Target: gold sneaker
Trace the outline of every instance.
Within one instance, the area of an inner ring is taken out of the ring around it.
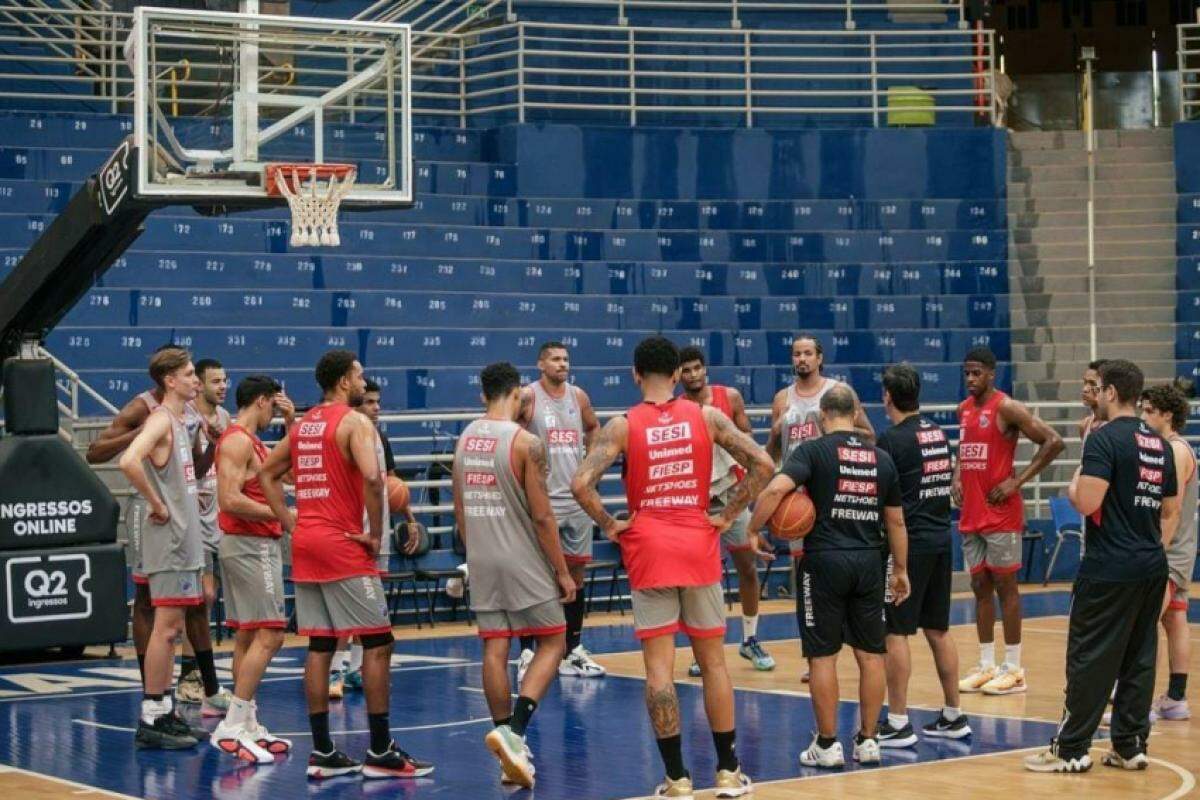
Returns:
[[[981,664],[977,664],[967,675],[960,680],[959,685],[959,691],[963,693],[976,693],[980,692],[982,688],[996,676],[996,667],[992,666],[985,667]]]
[[[993,678],[981,687],[982,693],[993,696],[1023,693],[1027,690],[1024,670],[1005,663],[998,668]]]
[[[656,788],[654,796],[666,798],[681,798],[684,800],[693,800],[693,785],[689,776],[676,780],[665,777],[663,782]]]
[[[735,798],[745,796],[753,791],[753,785],[751,779],[742,772],[740,768],[734,771],[720,770],[716,774],[715,789],[715,798]]]
[[[178,702],[185,704],[200,704],[205,700],[204,686],[198,668],[179,680],[176,687],[175,697]]]
[[[330,700],[342,700],[344,696],[344,676],[342,671],[338,670],[330,673],[329,681],[328,696]]]

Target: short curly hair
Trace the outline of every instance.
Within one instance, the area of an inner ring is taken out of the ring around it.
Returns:
[[[1141,396],[1141,401],[1149,403],[1157,412],[1170,414],[1172,428],[1177,432],[1182,432],[1186,426],[1190,411],[1190,406],[1185,396],[1175,386],[1167,384],[1153,386],[1145,390]]]

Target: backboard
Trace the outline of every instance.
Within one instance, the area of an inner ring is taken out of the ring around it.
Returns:
[[[263,169],[271,162],[354,164],[358,178],[342,205],[356,207],[407,205],[412,199],[410,76],[410,31],[406,24],[256,14],[257,0],[247,0],[248,14],[138,6],[125,54],[134,71],[134,144],[136,156],[136,194],[152,201],[223,205],[231,208],[281,202],[267,195]]]

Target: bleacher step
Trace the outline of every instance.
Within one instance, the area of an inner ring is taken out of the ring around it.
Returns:
[[[1098,245],[1096,257],[1117,258],[1149,258],[1175,256],[1176,243],[1173,237],[1169,239],[1104,242],[1102,247]],[[1010,248],[1010,256],[1020,259],[1038,259],[1082,257],[1086,255],[1086,243],[1081,241],[1073,243],[1018,244]]]
[[[1013,363],[1021,363],[1023,376],[1032,374],[1030,370],[1036,371],[1036,365],[1086,364],[1090,359],[1090,345],[1088,341],[1066,343],[1013,345],[1012,354]],[[1174,359],[1174,342],[1105,342],[1102,347],[1104,358],[1125,358],[1141,363],[1145,361],[1165,361]]]
[[[1126,130],[1096,130],[1096,144],[1098,148],[1137,147],[1170,147],[1173,143],[1173,132],[1169,127],[1160,129]],[[1017,132],[1009,133],[1011,145],[1021,150],[1056,150],[1085,149],[1085,140],[1083,131],[1037,131]]]
[[[1009,149],[1010,175],[1013,168],[1032,168],[1044,165],[1059,166],[1086,166],[1088,159],[1087,151],[1083,149],[1057,150],[1025,150]],[[1110,164],[1141,164],[1172,163],[1174,159],[1174,151],[1171,146],[1129,147],[1098,149],[1095,154],[1096,163],[1101,165]]]
[[[1167,307],[1174,308],[1177,293],[1174,289],[1160,290],[1130,290],[1128,283],[1122,291],[1096,293],[1096,308],[1101,309],[1139,309],[1150,308]],[[1011,311],[1026,310],[1086,309],[1089,305],[1089,294],[1085,290],[1076,292],[1057,292],[1050,294],[1033,294],[1025,295],[1015,294],[1010,297],[1010,307]]]
[[[1086,251],[1078,255],[1062,257],[1040,257],[1010,253],[1009,265],[1010,275],[1029,277],[1048,275],[1086,275],[1087,267]],[[1096,255],[1096,268],[1098,274],[1133,274],[1145,271],[1156,273],[1165,272],[1174,272],[1176,265],[1176,258],[1173,253],[1154,257],[1125,256],[1115,257],[1110,253],[1098,253]]]
[[[1010,200],[1016,200],[1052,198],[1077,198],[1086,199],[1088,195],[1088,182],[1084,180],[1055,180],[1051,181],[1033,181],[1009,184],[1008,191]],[[1136,196],[1167,195],[1174,196],[1175,182],[1172,178],[1134,178],[1117,180],[1113,179],[1096,180],[1095,191],[1097,197],[1105,195],[1125,197]]]
[[[1021,191],[1013,192],[1010,187],[1007,210],[1011,214],[1025,214],[1049,212],[1085,212],[1087,195],[1086,190],[1080,196],[1046,197],[1028,197]],[[1095,199],[1095,208],[1098,213],[1108,212],[1157,210],[1168,209],[1174,214],[1177,200],[1173,187],[1170,192],[1162,192],[1155,194],[1131,196],[1122,195],[1118,196],[1098,194]]]
[[[1091,333],[1086,314],[1080,315],[1076,314],[1073,323],[1060,325],[1051,330],[1043,328],[1019,327],[1014,326],[1012,330],[1012,343],[1014,347],[1018,345],[1044,345],[1086,343],[1090,342]],[[1162,329],[1159,325],[1143,323],[1118,323],[1107,322],[1097,327],[1097,341],[1102,344],[1139,343],[1157,344],[1162,341]]]
[[[1047,165],[1022,166],[1010,168],[1008,178],[1010,186],[1017,184],[1034,184],[1048,182],[1071,181],[1086,181],[1088,170],[1086,165],[1045,164]],[[1109,180],[1151,179],[1174,178],[1174,160],[1167,160],[1150,163],[1101,163],[1096,166],[1096,178],[1098,182]]]
[[[1095,214],[1095,223],[1097,228],[1130,226],[1163,225],[1170,226],[1173,232],[1177,212],[1173,204],[1162,203],[1160,207],[1146,208],[1097,210]],[[1011,205],[1007,217],[1010,229],[1046,227],[1053,228],[1074,228],[1086,230],[1087,218],[1086,208],[1050,211],[1029,210],[1021,212],[1013,212]]]
[[[1013,330],[1022,328],[1049,327],[1057,330],[1058,326],[1087,324],[1088,318],[1087,305],[1070,307],[1056,307],[1048,309],[1034,309],[1014,308],[1010,310],[1010,325]],[[1172,332],[1176,314],[1173,301],[1169,306],[1154,306],[1138,307],[1135,318],[1141,323],[1171,326]],[[1131,316],[1121,313],[1121,318],[1127,319]]]
[[[1144,241],[1167,242],[1174,243],[1176,230],[1174,222],[1169,223],[1126,225],[1111,224],[1095,226],[1095,240],[1099,243]],[[1066,226],[1054,226],[1046,224],[1016,226],[1010,229],[1010,244],[1086,244],[1087,232],[1086,225]]]
[[[1031,294],[1086,292],[1088,287],[1088,279],[1085,275],[1064,275],[1029,277],[1010,276],[1010,292],[1016,296],[1017,292]],[[1174,291],[1177,279],[1173,271],[1165,271],[1161,273],[1144,274],[1140,273],[1104,275],[1096,275],[1096,289],[1098,293],[1111,292],[1125,292],[1130,285],[1136,285],[1145,290],[1166,291]]]

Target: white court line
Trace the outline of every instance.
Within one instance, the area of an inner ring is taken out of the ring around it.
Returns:
[[[485,722],[492,723],[491,716],[464,720],[414,726],[392,727],[388,730],[395,732],[405,732],[437,729],[477,724]],[[120,726],[80,719],[73,719],[72,722],[79,725],[95,728],[125,733],[136,733],[136,728]],[[311,731],[300,731],[298,732],[273,732],[273,735],[284,737],[296,737],[311,736]],[[369,728],[360,730],[352,730],[330,731],[331,735],[342,735],[365,734],[370,733]]]
[[[40,694],[32,693],[20,696],[0,698],[0,704],[38,700],[77,698],[136,692],[142,692],[142,686],[138,683],[131,683],[128,688],[118,688],[85,692],[67,692]],[[477,667],[481,666],[481,662],[464,661],[460,663],[427,665],[411,667],[403,666],[392,667],[390,672],[408,672],[447,669]],[[303,679],[303,674],[267,677],[263,678],[260,683],[274,682]],[[517,662],[509,661],[510,665]],[[0,675],[0,680],[5,676]]]
[[[139,800],[135,797],[49,775],[4,764],[0,764],[0,775],[14,773],[30,776],[75,789],[74,794],[97,794],[108,797],[123,800]]]

